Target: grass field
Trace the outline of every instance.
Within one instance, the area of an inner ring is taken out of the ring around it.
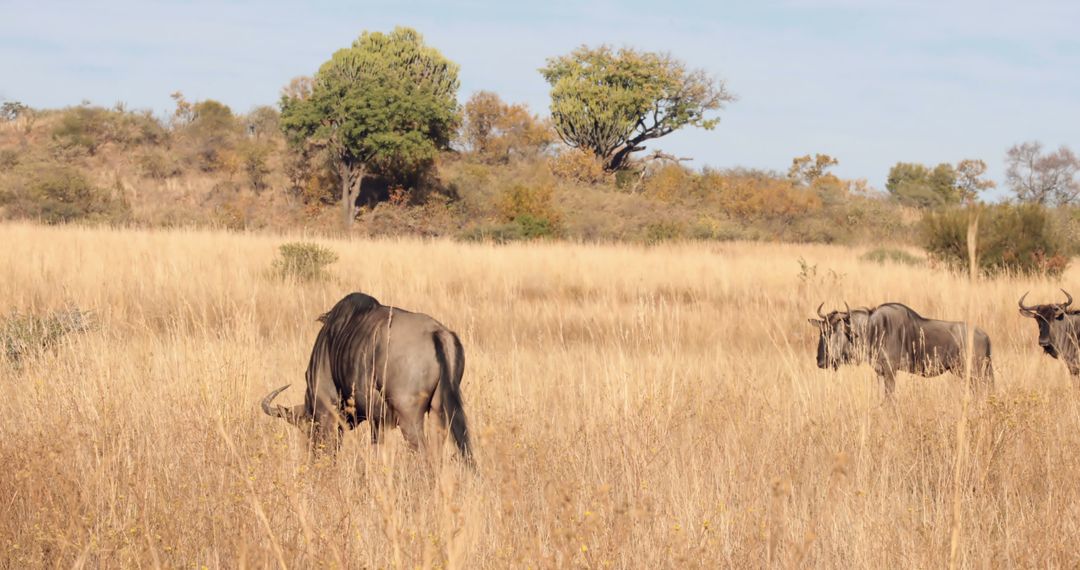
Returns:
[[[861,250],[834,247],[729,243],[643,247],[552,244],[497,246],[415,241],[318,241],[341,255],[327,281],[304,285],[275,279],[268,273],[279,244],[302,238],[187,231],[135,231],[0,224],[0,314],[42,314],[72,306],[92,311],[95,326],[17,364],[0,362],[0,567],[210,567],[677,568],[706,567],[940,568],[949,566],[955,529],[959,567],[1075,568],[1080,562],[1080,406],[1064,365],[1040,354],[1034,323],[1017,315],[1016,299],[1029,288],[1032,300],[1058,299],[1057,286],[1076,283],[1077,269],[1058,282],[1004,279],[974,283],[924,267],[860,262]],[[261,414],[257,401],[272,388],[291,382],[280,403],[300,403],[304,371],[320,313],[354,289],[387,303],[430,314],[460,334],[468,357],[463,392],[479,463],[474,474],[449,457],[433,465],[408,451],[396,430],[376,449],[363,431],[350,433],[338,459],[309,461],[299,430]],[[823,372],[814,363],[816,332],[806,321],[821,300],[832,306],[901,301],[930,317],[961,320],[968,312],[993,338],[997,393],[963,413],[964,383],[952,375],[928,379],[900,375],[895,406],[882,406],[881,390],[867,365]]]

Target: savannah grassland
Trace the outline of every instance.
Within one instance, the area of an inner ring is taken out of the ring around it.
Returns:
[[[96,327],[18,365],[0,364],[0,567],[210,567],[675,568],[708,567],[942,568],[949,565],[954,526],[958,531],[956,561],[960,567],[1071,568],[1080,563],[1080,399],[1062,364],[1039,354],[1034,323],[1017,315],[1016,298],[1030,287],[1036,300],[1050,298],[1060,283],[1007,278],[974,283],[929,268],[859,262],[860,250],[841,247],[745,244],[676,244],[653,247],[546,244],[501,246],[420,240],[318,241],[341,255],[328,280],[304,285],[268,275],[279,244],[302,238],[203,231],[142,231],[0,225],[0,313],[43,313],[73,304],[93,311]],[[397,430],[373,449],[364,430],[350,433],[337,460],[308,460],[299,431],[258,411],[258,400],[272,388],[292,382],[279,401],[298,404],[317,315],[352,290],[363,290],[384,302],[430,314],[460,334],[468,357],[463,392],[478,459],[475,473],[446,456],[435,464],[407,451]],[[963,413],[964,385],[954,376],[926,379],[900,375],[895,406],[881,406],[881,390],[868,366],[821,372],[814,363],[815,331],[806,321],[821,300],[834,307],[848,299],[852,306],[900,300],[929,316],[962,320],[968,309],[993,340],[998,389]],[[818,270],[800,277],[800,256]],[[1060,282],[1076,284],[1074,268]]]

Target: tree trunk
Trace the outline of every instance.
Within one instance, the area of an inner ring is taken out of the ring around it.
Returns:
[[[356,202],[359,196],[362,182],[366,172],[364,164],[351,164],[344,160],[338,163],[339,177],[341,185],[341,201],[344,227],[350,229],[355,219],[355,212]]]
[[[620,170],[625,167],[631,153],[646,149],[642,146],[633,144],[629,144],[616,151],[613,155],[609,157],[604,167],[605,171],[612,172]]]

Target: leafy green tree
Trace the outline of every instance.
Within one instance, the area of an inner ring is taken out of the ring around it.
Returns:
[[[293,149],[309,145],[327,149],[335,161],[340,188],[345,225],[352,225],[362,182],[370,171],[392,173],[419,168],[431,163],[439,149],[447,147],[459,121],[456,93],[458,88],[458,66],[424,43],[420,34],[410,28],[398,27],[391,33],[365,32],[350,47],[339,50],[316,72],[307,97],[282,95],[280,125]]]
[[[606,170],[613,171],[623,168],[633,152],[645,150],[644,141],[661,137],[688,125],[708,129],[714,129],[720,119],[706,117],[734,99],[723,83],[702,70],[691,70],[669,55],[625,48],[617,51],[605,45],[596,48],[581,47],[566,55],[548,59],[540,72],[551,86],[551,114],[556,132],[567,145],[589,151],[602,160]]]
[[[901,162],[891,167],[886,183],[886,188],[895,199],[902,203],[923,208],[934,208],[944,205],[955,204],[960,201],[961,195],[957,188],[957,177],[955,169],[949,164],[942,163],[931,169],[922,164]]]

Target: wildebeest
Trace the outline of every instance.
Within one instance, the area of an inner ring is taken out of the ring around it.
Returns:
[[[809,319],[810,323],[819,329],[819,338],[817,350],[817,366],[823,369],[831,367],[835,370],[842,364],[848,364],[856,361],[858,356],[852,338],[864,338],[866,323],[871,309],[862,307],[852,310],[848,306],[844,312],[834,310],[827,314],[821,313],[824,303],[817,308],[817,313],[820,319]]]
[[[1039,330],[1039,345],[1050,357],[1063,359],[1075,381],[1080,372],[1080,349],[1078,349],[1078,338],[1080,338],[1080,311],[1068,310],[1074,299],[1062,288],[1067,299],[1065,303],[1024,306],[1024,300],[1028,293],[1023,294],[1018,303],[1021,315],[1035,319]]]
[[[964,323],[924,318],[909,307],[899,303],[886,303],[870,309],[822,315],[823,321],[810,320],[820,328],[818,355],[818,366],[824,368],[850,362],[869,362],[881,380],[887,397],[891,397],[895,387],[896,371],[903,371],[931,378],[950,370],[961,377],[964,373],[967,337],[967,330]],[[973,341],[972,380],[992,386],[993,380],[990,339],[983,330],[975,328]]]
[[[429,316],[383,305],[371,296],[353,292],[337,302],[330,311],[318,318],[323,324],[314,343],[306,373],[307,389],[304,404],[290,408],[270,403],[287,385],[275,390],[262,400],[262,409],[266,414],[284,419],[308,432],[313,442],[331,452],[339,446],[344,428],[352,429],[365,420],[369,423],[373,443],[379,443],[384,426],[399,426],[409,446],[415,450],[425,446],[423,427],[424,415],[432,411],[449,430],[459,452],[467,461],[471,460],[469,437],[460,394],[460,385],[464,369],[464,350],[457,335]]]

